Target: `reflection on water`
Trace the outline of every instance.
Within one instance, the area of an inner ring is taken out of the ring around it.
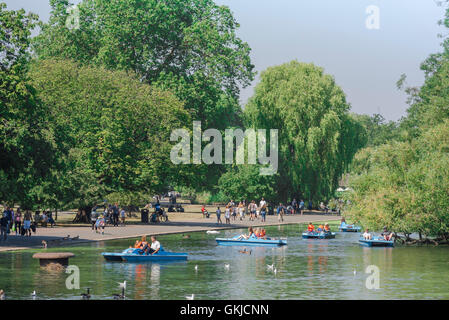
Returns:
[[[301,232],[306,226],[286,225],[266,228],[269,235],[275,237],[288,237],[289,245],[282,247],[246,247],[247,253],[241,252],[245,247],[216,246],[215,235],[209,235],[204,232],[192,233],[190,239],[185,239],[180,235],[161,236],[160,241],[167,250],[178,252],[189,252],[188,262],[162,263],[134,263],[106,262],[100,254],[105,251],[121,251],[136,239],[93,243],[81,246],[72,246],[66,249],[48,249],[48,251],[69,251],[76,254],[69,262],[80,268],[80,290],[68,290],[65,286],[66,274],[62,272],[51,272],[40,268],[37,260],[32,259],[33,251],[0,253],[0,289],[5,290],[8,299],[32,299],[31,292],[37,291],[37,299],[79,299],[89,286],[93,299],[111,299],[114,294],[120,293],[118,282],[127,281],[126,297],[130,299],[182,299],[194,293],[197,299],[449,299],[448,286],[449,247],[416,247],[370,248],[357,244],[358,234],[338,233],[335,240],[309,240],[301,238]],[[380,290],[369,290],[364,286],[368,275],[364,272],[369,265],[377,265],[380,270]],[[227,237],[244,232],[245,230],[221,231],[220,237]],[[266,267],[275,264],[276,274]]]

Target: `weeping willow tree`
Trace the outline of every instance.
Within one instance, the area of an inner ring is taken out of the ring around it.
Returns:
[[[338,185],[339,180],[351,162],[354,155],[366,142],[366,136],[365,131],[359,122],[355,120],[349,112],[350,107],[346,100],[344,92],[335,82],[333,77],[324,73],[323,69],[312,64],[307,64],[293,61],[282,65],[269,68],[262,73],[260,82],[255,89],[255,93],[246,106],[244,114],[247,127],[279,130],[279,176],[276,183],[279,195],[285,199],[289,197],[303,197],[316,202],[329,199]]]
[[[354,190],[351,195],[351,205],[346,213],[347,216],[373,230],[378,230],[385,226],[394,231],[403,234],[407,241],[415,241],[410,238],[412,233],[417,233],[423,242],[429,241],[426,237],[433,237],[432,242],[448,242],[449,238],[449,174],[449,119],[425,132],[419,138],[404,142],[392,142],[376,148],[368,148],[357,154],[355,161],[355,170],[351,179],[351,185]]]

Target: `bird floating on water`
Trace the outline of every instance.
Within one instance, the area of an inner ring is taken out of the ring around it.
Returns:
[[[67,240],[70,239],[70,235],[67,235],[67,237],[64,237],[63,240]]]
[[[183,235],[183,239],[190,239],[190,235]]]
[[[118,283],[120,288],[122,288],[126,290],[126,280],[122,283],[118,282],[120,283]]]
[[[252,250],[248,251],[247,250],[246,248],[243,250],[238,251],[243,254],[252,254]]]
[[[186,296],[186,299],[189,300],[194,300],[194,296],[196,295],[192,294],[191,296]]]
[[[119,282],[119,286],[122,290],[122,293],[120,294],[115,294],[113,295],[114,299],[118,300],[119,299],[125,299],[126,282],[126,280],[122,283]]]
[[[210,234],[218,234],[221,232],[214,230],[209,230],[205,233]]]
[[[5,292],[2,290],[0,290],[0,300],[5,300],[6,296],[5,298]]]
[[[194,269],[196,270],[194,271],[198,271],[198,265],[195,265]]]
[[[122,293],[120,294],[114,294],[113,296],[115,300],[124,300],[125,298],[125,291],[123,287],[122,289]]]
[[[82,293],[81,295],[83,299],[90,299],[91,297],[90,292],[90,288],[87,288],[87,293]]]
[[[230,269],[230,264],[226,264],[224,265],[225,269],[229,269],[228,270]]]
[[[71,240],[77,240],[81,237],[78,235],[75,237],[71,238]]]
[[[44,240],[42,240],[42,244],[44,249],[48,248],[47,247],[47,242]]]
[[[274,263],[271,265],[267,265],[267,269],[270,270],[274,270]]]

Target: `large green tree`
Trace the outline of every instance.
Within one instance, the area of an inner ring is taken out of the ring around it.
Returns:
[[[81,207],[103,199],[110,193],[150,192],[159,192],[165,189],[167,185],[178,183],[184,176],[182,167],[173,165],[170,160],[170,135],[173,127],[182,128],[190,119],[182,104],[174,95],[140,82],[138,78],[124,71],[110,71],[101,67],[81,66],[69,60],[41,60],[34,63],[29,76],[38,93],[39,98],[49,111],[50,125],[55,133],[55,142],[58,151],[59,167],[53,172],[54,177],[48,185],[45,194],[51,199],[65,199],[65,202]]]
[[[31,38],[31,32],[37,23],[37,16],[33,14],[28,14],[23,10],[7,10],[5,3],[0,3],[0,155],[0,201],[29,207],[36,201],[40,194],[40,185],[47,177],[49,169],[53,166],[52,141],[51,134],[45,123],[46,110],[37,98],[34,88],[27,81],[27,72],[30,58],[29,49]]]
[[[300,63],[295,61],[283,65],[269,68],[262,73],[260,82],[255,89],[255,93],[245,108],[245,118],[248,127],[270,129],[279,129],[279,177],[277,181],[278,194],[285,200],[291,197],[311,199],[316,202],[330,198],[333,192],[338,185],[338,181],[347,168],[356,152],[365,142],[364,127],[348,113],[350,107],[346,101],[344,92],[335,82],[333,77],[324,73],[323,69],[311,64]]]
[[[236,35],[239,25],[228,7],[216,5],[212,0],[83,0],[78,4],[79,16],[79,28],[71,23],[74,12],[70,10],[71,4],[66,0],[49,0],[52,9],[49,22],[41,24],[42,31],[35,39],[35,52],[40,59],[55,58],[72,59],[84,65],[92,64],[110,69],[131,71],[137,75],[141,81],[175,93],[178,98],[183,101],[193,120],[201,120],[203,129],[212,128],[221,130],[234,125],[241,125],[240,120],[241,109],[239,103],[240,88],[249,85],[254,78],[254,67],[251,63],[249,46]],[[215,185],[224,167],[219,166],[193,165],[189,169],[197,173],[188,184],[203,190]]]
[[[238,99],[240,87],[248,85],[254,78],[253,66],[249,58],[250,49],[248,45],[236,36],[236,30],[239,26],[228,7],[216,5],[212,0],[111,0],[83,0],[79,5],[79,28],[68,29],[65,22],[70,21],[70,5],[68,0],[50,0],[52,11],[48,24],[42,24],[42,31],[36,39],[34,47],[39,58],[57,57],[71,59],[81,63],[100,65],[109,69],[130,70],[137,74],[141,80],[173,91],[182,100],[194,119],[203,121],[203,127],[223,129],[230,123],[234,123],[239,110]]]

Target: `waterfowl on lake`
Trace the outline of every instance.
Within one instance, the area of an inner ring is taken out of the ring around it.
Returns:
[[[81,295],[82,299],[90,299],[91,297],[90,292],[90,288],[87,288],[87,293],[82,293]]]

